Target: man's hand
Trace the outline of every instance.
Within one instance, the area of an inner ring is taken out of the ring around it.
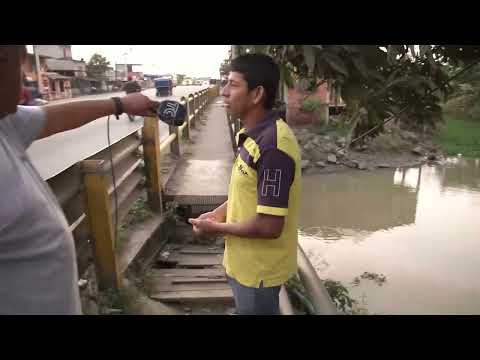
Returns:
[[[213,235],[221,232],[221,226],[223,223],[216,221],[211,218],[206,218],[202,219],[200,217],[196,219],[190,218],[189,223],[193,225],[193,230],[195,235],[199,236],[206,235]],[[205,213],[201,216],[206,215]]]
[[[212,235],[218,232],[218,225],[214,225],[213,229],[211,223],[215,223],[217,224],[225,222],[225,218],[221,215],[212,210],[201,215],[195,219],[188,219],[188,222],[193,225],[193,234],[198,237],[201,237],[207,235]],[[205,223],[202,221],[209,221],[209,223]]]
[[[203,228],[199,228],[197,225],[190,221],[191,220],[210,220],[217,223],[225,223],[226,219],[227,205],[227,200],[221,205],[217,207],[217,208],[210,212],[205,213],[201,215],[196,219],[189,219],[189,222],[193,225],[193,231],[195,236],[200,237],[206,234]]]
[[[213,221],[220,222],[225,222],[225,219],[223,215],[219,214],[214,211],[213,211],[202,214],[198,218],[198,219],[205,220],[205,219],[209,219]]]
[[[150,100],[148,97],[140,93],[133,93],[128,95],[121,98],[121,100],[125,113],[133,115],[144,116],[157,116],[156,111],[159,105],[159,102]]]

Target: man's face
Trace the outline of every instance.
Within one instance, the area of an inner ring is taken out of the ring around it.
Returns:
[[[238,72],[230,72],[226,86],[223,88],[222,95],[227,108],[227,112],[234,118],[241,118],[253,105],[253,97],[252,95],[253,91],[249,93],[247,83],[242,74]]]
[[[0,115],[15,113],[17,109],[17,104],[19,103],[21,96],[22,72],[22,65],[26,57],[26,46],[2,45],[0,47]]]

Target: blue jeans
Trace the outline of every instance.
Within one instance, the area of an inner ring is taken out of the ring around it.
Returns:
[[[227,275],[227,279],[229,284],[232,289],[234,297],[236,309],[236,313],[240,315],[280,315],[279,304],[279,294],[281,286],[271,287],[263,287],[263,282],[261,283],[259,288],[248,287],[241,284]]]

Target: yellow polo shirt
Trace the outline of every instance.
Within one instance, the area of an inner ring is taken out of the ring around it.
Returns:
[[[297,272],[297,254],[299,205],[301,186],[301,153],[295,136],[289,126],[272,111],[255,127],[247,131],[243,128],[237,135],[238,152],[233,166],[229,188],[227,214],[227,223],[239,223],[251,219],[259,213],[286,217],[281,237],[275,239],[249,238],[225,235],[225,251],[223,263],[227,274],[245,286],[259,288],[261,281],[265,287],[280,286]]]

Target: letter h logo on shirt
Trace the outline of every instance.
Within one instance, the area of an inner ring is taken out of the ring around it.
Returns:
[[[262,196],[264,197],[268,196],[270,189],[273,197],[279,197],[280,193],[281,177],[281,169],[275,169],[273,172],[269,169],[265,169],[264,172],[262,187]]]

